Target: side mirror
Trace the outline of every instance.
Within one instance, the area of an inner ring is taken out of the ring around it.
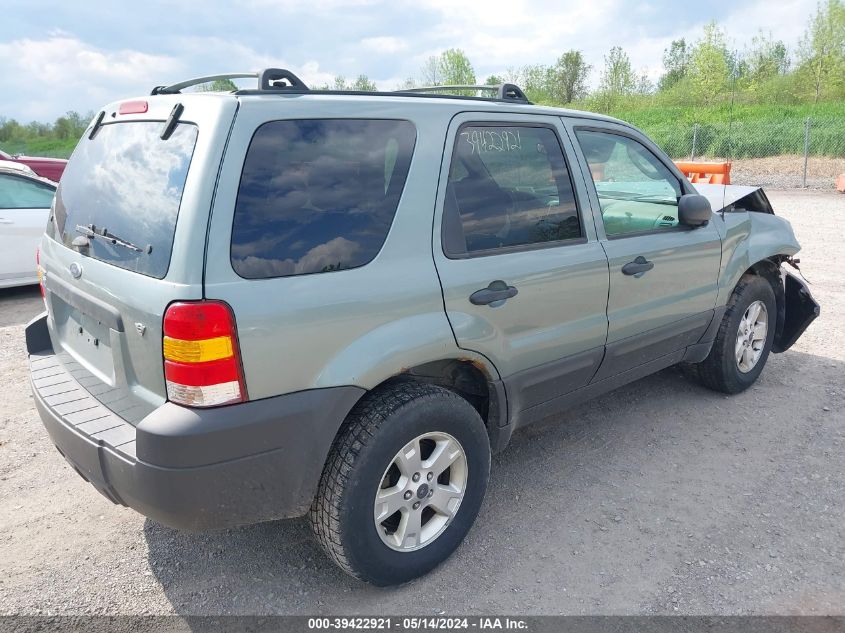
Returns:
[[[694,228],[704,226],[708,223],[711,217],[712,211],[709,200],[704,196],[697,194],[685,194],[680,197],[678,205],[678,220],[681,225],[689,226]]]

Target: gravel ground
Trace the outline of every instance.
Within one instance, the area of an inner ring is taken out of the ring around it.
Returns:
[[[841,227],[845,221],[845,195],[774,190],[769,194],[778,212],[792,221],[803,247],[802,266],[823,313],[790,353],[772,356],[757,386],[734,398],[713,393],[685,380],[675,369],[667,370],[579,407],[556,421],[517,433],[509,450],[494,459],[489,493],[477,523],[457,554],[430,575],[399,588],[377,589],[347,578],[323,557],[301,520],[196,535],[164,528],[127,509],[112,505],[78,477],[52,447],[36,415],[28,390],[22,325],[41,308],[37,289],[0,291],[0,387],[4,394],[0,422],[0,614],[165,614],[455,613],[584,614],[845,614],[845,274]]]
[[[737,159],[733,161],[731,175],[733,183],[786,189],[791,188],[802,188],[803,182],[804,157],[800,155],[783,155],[762,158],[746,159]],[[841,174],[845,174],[845,158],[817,157],[810,157],[808,161],[806,185],[808,189],[823,190],[835,190],[835,180]]]

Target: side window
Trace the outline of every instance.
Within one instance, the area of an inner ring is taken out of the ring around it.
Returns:
[[[668,229],[678,226],[678,200],[682,193],[679,181],[660,160],[639,142],[631,138],[613,133],[588,130],[576,130],[576,135],[590,168],[599,199],[605,231],[610,236],[660,229]]]
[[[450,256],[548,242],[576,239],[582,236],[577,207],[569,172],[557,137],[552,129],[545,127],[490,125],[475,124],[461,127],[454,145],[444,208],[444,251]]]
[[[234,213],[231,247],[231,260],[234,270],[242,277],[255,279],[334,271],[362,266],[371,261],[380,251],[392,223],[407,177],[416,138],[415,127],[409,121],[346,119],[274,120],[257,128],[246,155]]]
[[[52,187],[12,175],[0,174],[0,208],[11,209],[37,209],[50,208],[55,191]]]

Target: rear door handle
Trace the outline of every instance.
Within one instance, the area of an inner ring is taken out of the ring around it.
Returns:
[[[624,265],[621,270],[623,274],[628,275],[640,276],[654,267],[654,263],[645,259],[643,256],[638,256],[635,260]]]
[[[490,283],[487,288],[478,290],[470,295],[469,299],[472,304],[477,305],[487,305],[512,298],[518,294],[517,288],[513,286],[509,286],[505,281],[497,280]]]
[[[11,224],[15,223],[11,220],[8,220],[4,218],[0,217],[0,224]]]

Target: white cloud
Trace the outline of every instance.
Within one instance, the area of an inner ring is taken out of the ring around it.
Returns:
[[[622,0],[594,0],[587,2],[572,0],[465,0],[458,9],[452,0],[417,0],[421,5],[440,13],[440,24],[427,32],[438,34],[435,45],[416,55],[420,60],[451,46],[461,47],[474,64],[479,80],[492,73],[501,74],[507,69],[535,63],[550,64],[564,51],[570,49],[582,50],[593,69],[591,83],[597,84],[606,53],[613,46],[621,46],[629,56],[634,70],[646,73],[654,82],[662,73],[662,55],[673,39],[684,37],[691,43],[700,37],[705,24],[715,19],[727,34],[730,46],[740,49],[761,29],[794,49],[815,6],[815,0],[786,0],[776,3],[765,0],[737,3],[720,13],[703,10],[686,15],[686,20],[667,20],[667,15],[675,12],[663,3],[644,3],[634,6]]]
[[[147,93],[165,72],[170,73],[182,67],[179,60],[166,55],[144,53],[136,50],[124,49],[107,51],[97,48],[64,33],[56,33],[44,40],[22,39],[0,44],[0,91],[4,96],[5,106],[22,113],[25,120],[48,119],[76,107],[82,101],[101,103],[120,97],[138,93],[142,86]]]
[[[375,5],[380,0],[311,0],[307,3],[300,0],[247,0],[245,7],[251,9],[258,9],[267,12],[294,13],[335,12],[342,9],[351,9]]]
[[[288,68],[309,84],[329,83],[335,74],[324,70],[316,59],[295,64],[283,58],[261,53],[245,45],[220,37],[191,37],[173,38],[172,45],[177,54],[153,54],[130,49],[106,50],[95,47],[64,32],[56,32],[42,40],[22,39],[0,43],[0,93],[5,97],[0,115],[15,116],[24,121],[53,119],[67,111],[95,109],[106,103],[128,97],[148,94],[153,86],[177,82],[193,76],[231,71],[255,71],[268,67]]]
[[[408,49],[408,42],[400,38],[389,36],[380,36],[378,37],[369,37],[361,40],[361,46],[366,49],[373,52],[385,54],[393,54]]]
[[[352,259],[360,250],[360,244],[349,240],[343,237],[337,237],[323,244],[318,245],[309,250],[296,264],[296,272],[311,272],[332,265],[349,266]]]
[[[766,0],[757,0],[745,6],[739,6],[733,11],[726,15],[724,20],[720,20],[730,37],[741,45],[750,42],[752,36],[756,35],[759,30],[763,30],[766,34],[771,33],[775,39],[781,39],[793,50],[806,29],[809,19],[816,6],[814,0],[779,0],[776,4]]]
[[[617,17],[624,14],[624,5],[621,0],[593,0],[589,3],[571,0],[531,2],[527,0],[469,0],[462,2],[458,11],[451,0],[420,0],[422,5],[441,13],[442,21],[437,32],[443,34],[440,39],[453,40],[455,46],[463,48],[478,67],[494,65],[505,67],[521,65],[527,63],[549,63],[552,57],[569,48],[578,48],[574,42],[591,40],[596,33],[605,32]],[[584,37],[592,32],[593,37]]]
[[[236,268],[240,274],[250,277],[264,277],[281,276],[315,272],[329,266],[347,267],[353,262],[353,258],[361,249],[360,244],[341,237],[337,237],[325,243],[319,244],[311,249],[297,261],[290,259],[278,259],[268,258],[251,255],[237,259]]]
[[[250,278],[257,278],[287,276],[295,274],[296,270],[295,263],[290,259],[275,259],[259,257],[250,255],[242,259],[236,260],[235,267],[238,273],[243,276]]]
[[[205,11],[192,15],[190,7],[177,8],[175,19],[156,22],[155,15],[165,9],[164,0],[149,0],[148,4],[97,17],[98,29],[90,27],[93,10],[49,13],[15,8],[3,14],[14,26],[0,42],[0,114],[23,120],[51,120],[68,110],[87,111],[113,100],[149,93],[150,87],[201,75],[275,67],[289,68],[311,85],[330,84],[336,74],[352,77],[365,73],[382,88],[393,89],[410,76],[418,76],[425,59],[455,46],[468,54],[479,79],[529,64],[551,64],[567,49],[580,49],[593,67],[592,84],[597,84],[605,55],[613,45],[623,46],[636,70],[644,70],[653,81],[660,76],[662,52],[674,38],[696,41],[706,23],[715,18],[726,32],[730,45],[740,51],[760,29],[783,41],[794,51],[817,0],[738,0],[728,5],[689,9],[669,0],[650,0],[636,4],[621,0],[422,0],[309,0],[243,0],[236,7],[210,0]]]
[[[225,72],[256,71],[266,68],[285,68],[297,74],[306,84],[315,85],[331,82],[335,74],[321,69],[319,61],[311,60],[296,64],[283,57],[260,52],[250,47],[223,37],[212,36],[200,37],[191,36],[178,39],[174,44],[180,52],[180,57],[192,60],[194,66],[200,63],[210,72]],[[188,78],[187,75],[173,78],[173,82]],[[243,80],[247,83],[253,80]],[[254,83],[248,87],[254,87]]]

